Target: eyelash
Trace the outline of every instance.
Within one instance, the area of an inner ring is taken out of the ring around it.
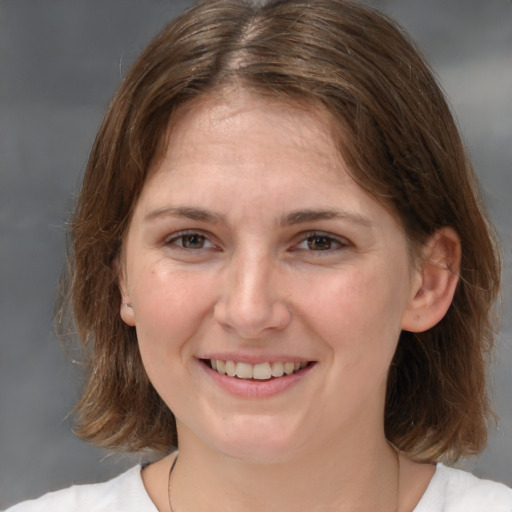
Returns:
[[[349,246],[350,244],[346,239],[340,238],[324,232],[320,232],[312,231],[314,232],[305,233],[301,239],[301,242],[297,244],[293,247],[292,251],[300,250],[304,250],[310,252],[330,252],[342,249]],[[328,247],[316,250],[311,248],[311,244],[316,242],[320,239],[324,240],[323,241],[328,243]],[[307,248],[305,247],[299,247],[304,244],[307,244]]]
[[[210,249],[215,247],[211,241],[209,240],[208,236],[199,231],[191,230],[190,231],[186,231],[175,234],[170,238],[165,241],[166,246],[173,245],[185,250],[193,250]],[[185,247],[185,239],[190,239],[194,237],[200,238],[203,243],[203,246],[197,248]],[[204,243],[211,245],[208,247],[204,247]],[[181,240],[181,243],[177,242]]]
[[[319,232],[313,231],[301,235],[301,241],[291,248],[291,252],[302,250],[309,252],[331,252],[341,249],[350,245],[347,240],[333,236],[324,232]],[[171,245],[179,247],[181,249],[195,251],[193,250],[211,249],[216,247],[207,236],[199,231],[190,230],[178,233],[165,241],[165,245]],[[199,238],[200,247],[187,247],[186,239],[190,240],[195,237]],[[321,239],[328,247],[313,249],[312,246],[314,244],[320,242]],[[307,247],[300,246],[307,243]]]

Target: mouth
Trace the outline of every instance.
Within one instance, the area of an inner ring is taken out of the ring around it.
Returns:
[[[240,379],[255,380],[269,380],[275,378],[279,378],[291,375],[309,366],[312,362],[308,361],[284,362],[266,362],[254,364],[229,360],[207,359],[202,359],[203,364],[220,374]]]

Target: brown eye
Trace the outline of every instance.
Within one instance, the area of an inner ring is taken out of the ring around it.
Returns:
[[[321,235],[315,235],[307,238],[307,245],[308,249],[315,251],[320,251],[332,249],[334,244],[339,245],[336,241],[331,238],[327,236]]]
[[[336,236],[329,233],[319,232],[313,232],[305,233],[300,242],[292,247],[291,251],[299,251],[314,252],[318,253],[325,252],[330,254],[335,251],[349,247],[351,245],[349,241],[342,237]]]
[[[206,249],[214,247],[213,245],[207,236],[202,234],[198,232],[183,232],[171,238],[166,241],[166,245],[171,246],[176,246],[179,248],[194,250]]]
[[[183,235],[177,239],[181,241],[180,245],[184,248],[189,249],[200,249],[204,248],[206,239],[203,235],[195,233],[196,234]]]

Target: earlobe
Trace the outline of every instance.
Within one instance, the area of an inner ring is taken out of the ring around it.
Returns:
[[[133,307],[128,291],[126,281],[123,270],[120,267],[118,271],[119,281],[119,288],[121,296],[120,315],[122,320],[129,326],[135,327],[135,316]]]
[[[131,303],[127,302],[126,303],[123,298],[120,310],[120,315],[123,321],[128,325],[134,327],[135,325],[135,317],[133,307]]]
[[[411,298],[402,320],[402,329],[413,332],[424,332],[437,324],[444,317],[450,306],[458,283],[461,253],[461,244],[458,235],[452,228],[447,227],[435,232],[428,240],[417,264],[418,268],[415,272],[414,286],[411,292]]]

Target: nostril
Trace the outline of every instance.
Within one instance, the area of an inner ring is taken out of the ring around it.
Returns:
[[[258,339],[265,336],[271,331],[282,330],[286,328],[290,323],[292,317],[291,311],[286,304],[278,300],[261,301],[261,303],[250,303],[243,304],[243,300],[236,302],[230,302],[222,301],[217,304],[214,311],[214,318],[223,329],[226,332],[236,333],[240,338],[248,340],[253,339]]]

